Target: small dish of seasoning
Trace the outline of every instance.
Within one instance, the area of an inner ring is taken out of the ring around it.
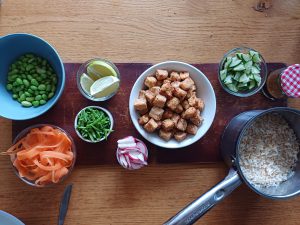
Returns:
[[[265,85],[263,89],[263,92],[265,96],[272,100],[283,100],[289,97],[294,98],[299,98],[300,96],[300,64],[295,64],[290,66],[278,69],[273,71],[268,75],[266,84]]]
[[[113,132],[113,118],[110,112],[104,108],[97,106],[89,106],[87,107],[82,109],[77,115],[74,122],[74,127],[77,134],[81,139],[87,142],[94,143],[100,142],[107,139],[110,133]]]
[[[266,80],[267,70],[266,64],[261,54],[255,50],[247,47],[239,47],[231,50],[225,54],[219,65],[219,73],[218,78],[223,89],[230,94],[240,97],[247,97],[253,95],[262,89],[264,85]]]

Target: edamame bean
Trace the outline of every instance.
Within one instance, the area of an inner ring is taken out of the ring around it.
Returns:
[[[35,100],[34,97],[26,97],[26,101],[31,102]]]
[[[18,85],[22,85],[23,84],[23,80],[22,82],[21,78],[18,77],[16,80],[16,82]]]
[[[12,95],[13,99],[17,99],[18,97],[18,95],[16,94],[14,94]]]
[[[42,105],[46,104],[46,101],[42,99],[42,100],[39,101],[40,105]]]
[[[42,99],[42,96],[41,95],[37,95],[35,98],[36,101],[38,101]]]
[[[30,88],[31,90],[36,91],[38,89],[37,86],[31,85]]]
[[[26,100],[26,96],[27,95],[23,94],[19,97],[20,99],[20,101],[25,101]]]
[[[36,79],[33,79],[29,82],[31,82],[31,84],[37,87],[39,85]]]
[[[10,90],[8,91],[12,90],[13,87],[12,84],[7,84],[6,88],[8,89],[6,90]]]
[[[46,91],[49,92],[51,91],[51,85],[49,84],[47,84]]]
[[[33,104],[27,101],[23,101],[21,102],[22,106],[27,107],[31,107],[32,105]]]
[[[24,93],[26,97],[32,97],[32,94],[27,91]]]
[[[39,101],[33,101],[32,104],[34,107],[38,107],[40,105]]]
[[[46,86],[43,84],[41,84],[38,86],[38,90],[43,91],[45,91],[46,90]]]
[[[42,99],[44,100],[48,100],[48,96],[46,94],[42,94]]]
[[[52,92],[48,94],[48,99],[51,99],[54,95],[54,93]]]
[[[30,85],[29,81],[27,79],[23,79],[23,84],[27,87],[31,86]]]

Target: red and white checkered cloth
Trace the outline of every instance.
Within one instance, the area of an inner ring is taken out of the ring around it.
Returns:
[[[300,96],[300,64],[295,64],[288,67],[282,72],[281,77],[281,85],[282,89],[287,96],[292,97],[299,98]]]

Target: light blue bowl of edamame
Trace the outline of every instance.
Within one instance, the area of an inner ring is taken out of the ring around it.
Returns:
[[[65,72],[62,60],[55,49],[47,42],[41,38],[31,34],[21,33],[17,33],[0,37],[0,117],[2,117],[13,120],[25,120],[34,118],[41,115],[47,111],[57,102],[63,91],[65,83]],[[9,68],[13,62],[21,56],[30,53],[46,59],[53,69],[57,77],[57,82],[53,97],[52,97],[44,104],[37,107],[24,107],[19,102],[12,98],[12,93],[8,91],[6,87],[7,83]]]

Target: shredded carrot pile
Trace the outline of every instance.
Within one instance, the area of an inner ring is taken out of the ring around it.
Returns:
[[[13,160],[13,165],[18,171],[20,176],[36,182],[34,183],[41,186],[50,183],[56,183],[69,172],[69,167],[71,166],[74,159],[74,155],[72,151],[72,142],[65,133],[58,129],[49,126],[45,126],[40,128],[34,128],[24,137],[2,154],[11,155]]]

